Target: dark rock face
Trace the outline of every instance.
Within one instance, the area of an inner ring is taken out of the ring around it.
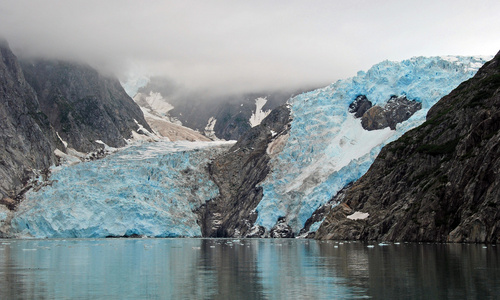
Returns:
[[[90,67],[68,62],[39,60],[28,62],[22,62],[23,70],[27,80],[36,91],[42,112],[47,116],[51,124],[61,137],[68,143],[68,147],[72,147],[79,151],[86,152],[96,151],[102,147],[96,140],[100,140],[112,147],[120,147],[125,145],[124,139],[131,138],[131,130],[137,130],[138,126],[134,120],[150,131],[150,129],[139,107],[126,93],[117,79],[103,76]]]
[[[358,118],[362,117],[365,113],[366,111],[372,107],[372,102],[368,100],[366,96],[364,95],[359,95],[349,106],[348,112],[353,113],[354,113],[355,117]]]
[[[396,97],[398,96],[392,96],[384,107],[378,106],[369,107],[362,113],[361,118],[363,128],[367,130],[376,130],[388,127],[395,131],[396,127],[396,124],[401,123],[407,120],[417,111],[421,109],[422,104],[413,100],[411,101],[404,96]],[[356,110],[355,116],[359,118],[358,114],[364,110]],[[366,103],[363,108],[367,108]],[[357,98],[353,104],[358,100]]]
[[[239,139],[237,143],[225,154],[215,159],[209,166],[209,171],[213,180],[219,187],[220,195],[216,198],[209,201],[198,210],[203,237],[257,237],[264,233],[264,229],[251,230],[257,216],[254,210],[262,198],[263,194],[262,188],[256,186],[266,177],[270,170],[268,163],[271,157],[267,154],[268,145],[271,141],[287,134],[289,130],[290,112],[286,106],[281,106],[274,110],[265,118],[261,124],[251,129]],[[276,133],[274,137],[272,131]]]
[[[24,77],[23,72],[15,56],[10,50],[6,41],[0,41],[0,166],[0,199],[5,199],[4,203],[10,207],[12,202],[31,178],[37,175],[35,170],[44,170],[57,161],[53,152],[58,141],[47,117],[41,109],[35,93]]]
[[[307,233],[306,238],[314,238],[316,234],[314,231],[310,232],[311,227],[314,223],[322,221],[331,211],[336,205],[344,200],[346,193],[351,187],[353,183],[350,183],[342,189],[331,199],[325,204],[319,207],[311,216],[306,222],[298,235],[303,235]],[[345,212],[346,204],[341,204]]]
[[[37,185],[36,177],[44,179],[49,173],[48,168],[59,161],[53,152],[58,149],[65,153],[66,148],[56,134],[68,142],[68,146],[83,152],[96,151],[96,159],[102,146],[94,141],[101,140],[111,146],[117,147],[125,145],[124,138],[130,138],[132,130],[136,130],[138,126],[133,119],[149,130],[141,110],[125,92],[117,80],[102,76],[91,68],[71,63],[48,61],[26,62],[20,64],[17,58],[11,51],[6,41],[0,41],[0,144],[0,203],[12,209],[19,203],[24,192]]]
[[[500,243],[500,128],[500,51],[494,59],[483,66],[473,78],[463,83],[448,95],[442,98],[429,112],[425,123],[384,148],[367,173],[350,188],[343,202],[332,210],[316,234],[318,239],[338,239],[400,241],[469,242]],[[370,213],[366,219],[352,220],[345,217],[355,212]]]
[[[284,218],[280,218],[277,223],[270,231],[270,237],[273,238],[293,238],[294,236],[293,229],[286,223],[286,219]]]

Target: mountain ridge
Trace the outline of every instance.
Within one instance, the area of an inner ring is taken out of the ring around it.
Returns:
[[[90,67],[76,63],[50,60],[41,60],[20,61],[10,49],[7,41],[0,42],[0,140],[4,146],[0,149],[0,202],[12,209],[17,205],[25,192],[45,179],[50,173],[49,167],[59,164],[61,157],[68,157],[74,154],[76,160],[82,159],[89,152],[103,152],[105,145],[116,147],[126,146],[126,139],[133,138],[133,131],[151,130],[144,118],[141,110],[125,92],[116,78],[102,75]]]

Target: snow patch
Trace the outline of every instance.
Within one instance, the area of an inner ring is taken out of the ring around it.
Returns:
[[[204,135],[208,137],[213,140],[217,140],[218,138],[216,137],[214,129],[217,121],[218,120],[214,117],[210,117],[206,126],[205,127],[204,131]]]
[[[346,217],[349,219],[354,220],[363,220],[368,218],[369,217],[369,213],[365,213],[357,211],[352,214]]]
[[[60,158],[61,163],[64,164],[69,165],[73,165],[81,162],[82,161],[80,158],[73,155],[70,155],[65,153],[58,149],[55,149],[54,152],[55,155]]]
[[[264,97],[260,97],[255,100],[256,108],[255,112],[252,114],[249,120],[251,127],[254,127],[260,124],[264,118],[268,116],[271,111],[272,110],[268,110],[264,111],[262,109],[267,102],[268,100]]]
[[[61,138],[58,132],[56,132],[56,134],[59,139],[63,144],[66,149],[68,145],[68,143]]]

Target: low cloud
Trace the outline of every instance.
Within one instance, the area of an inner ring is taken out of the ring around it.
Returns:
[[[0,34],[6,38],[17,55],[24,57],[44,57],[74,60],[87,63],[104,71],[113,73],[124,81],[128,76],[145,75],[156,75],[168,77],[187,90],[205,91],[210,94],[233,93],[310,86],[321,86],[355,74],[384,59],[399,60],[413,56],[454,54],[467,55],[482,54],[493,55],[500,49],[500,19],[498,13],[500,5],[499,1],[407,1],[348,1],[118,1],[57,1],[53,0],[39,1],[16,0],[0,3]]]

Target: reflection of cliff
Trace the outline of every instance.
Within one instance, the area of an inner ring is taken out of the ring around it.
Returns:
[[[337,242],[319,243],[319,257],[327,257],[336,262],[334,268],[342,278],[346,279],[350,285],[367,289],[367,294],[374,299],[388,299],[395,298],[406,299],[413,298],[432,299],[490,299],[500,293],[500,288],[497,283],[500,275],[500,271],[496,271],[496,274],[486,273],[487,266],[498,266],[500,262],[497,254],[494,250],[488,252],[480,245],[438,244],[408,244],[380,246],[376,245],[372,248],[367,248],[366,244],[356,243],[346,243],[340,246]],[[338,244],[338,248],[331,247]]]
[[[258,241],[245,241],[243,245],[241,241],[221,240],[201,240],[201,246],[200,253],[197,265],[200,272],[204,274],[211,274],[209,279],[211,283],[209,295],[217,299],[260,299],[265,298],[263,292],[262,279],[256,265],[259,253],[257,247]]]
[[[0,287],[2,299],[190,299],[345,299],[360,298],[383,299],[492,299],[500,294],[500,267],[499,251],[494,247],[485,248],[481,245],[435,244],[404,244],[374,245],[368,249],[367,244],[293,239],[120,239],[46,240],[3,240],[0,244]]]
[[[34,282],[32,277],[31,280],[23,280],[23,277],[30,277],[25,274],[21,274],[19,271],[19,267],[15,264],[16,258],[19,254],[19,249],[12,247],[8,244],[2,244],[0,247],[0,253],[2,254],[0,257],[0,281],[1,299],[20,299],[23,294],[28,294],[32,293],[33,286],[26,286],[24,282]],[[41,286],[44,288],[42,282]]]

